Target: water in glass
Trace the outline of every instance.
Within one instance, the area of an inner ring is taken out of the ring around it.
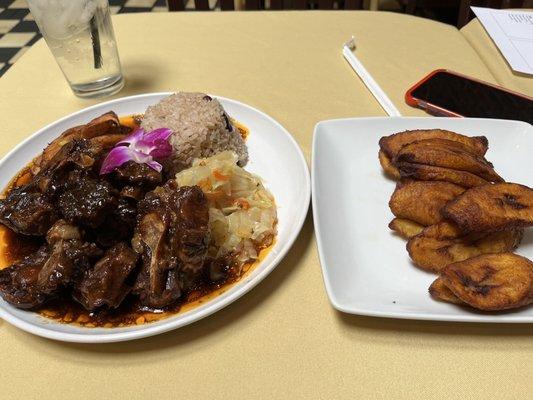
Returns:
[[[28,0],[28,5],[41,32],[75,94],[81,97],[97,97],[117,93],[124,85],[117,48],[110,16],[108,0]]]

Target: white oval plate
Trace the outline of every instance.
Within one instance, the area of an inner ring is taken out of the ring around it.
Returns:
[[[278,209],[278,233],[275,244],[262,262],[250,273],[223,293],[202,305],[195,308],[160,321],[143,325],[120,328],[88,328],[55,322],[36,313],[15,308],[0,298],[0,317],[17,327],[31,333],[51,339],[73,342],[94,343],[115,342],[148,337],[187,325],[211,314],[223,308],[248,292],[270,273],[282,259],[289,250],[299,233],[306,217],[310,199],[310,180],[306,161],[298,145],[289,132],[269,116],[254,108],[234,100],[214,96],[221,102],[228,114],[249,128],[250,132],[247,142],[249,153],[249,162],[245,169],[262,177],[266,186],[274,195]],[[72,126],[83,124],[105,112],[112,110],[120,116],[145,112],[147,107],[154,104],[172,93],[153,93],[122,98],[95,105],[67,116],[43,128],[16,147],[0,161],[0,188],[6,187],[13,176],[43,150],[50,141]]]

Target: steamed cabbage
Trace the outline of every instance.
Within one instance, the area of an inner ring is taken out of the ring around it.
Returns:
[[[198,185],[205,193],[209,203],[209,211],[211,234],[211,240],[208,253],[210,257],[217,258],[229,256],[239,266],[257,259],[259,250],[270,245],[276,234],[277,213],[274,199],[270,192],[264,187],[261,178],[244,170],[237,165],[238,158],[236,154],[230,151],[225,151],[209,158],[194,160],[192,167],[178,173],[175,178],[180,186]]]

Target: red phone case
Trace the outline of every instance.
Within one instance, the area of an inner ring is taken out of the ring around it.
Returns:
[[[423,100],[417,98],[412,95],[413,91],[430,79],[437,73],[444,72],[486,85],[512,94],[521,97],[528,99],[528,97],[522,94],[514,92],[499,86],[455,72],[445,69],[437,69],[429,74],[406,91],[405,100],[408,105],[426,110],[428,113],[439,116],[454,117],[464,117],[463,115],[453,112]]]

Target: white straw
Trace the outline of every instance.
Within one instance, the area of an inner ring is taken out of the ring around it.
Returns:
[[[386,113],[390,116],[401,116],[400,112],[394,105],[390,99],[385,93],[359,60],[357,59],[352,50],[355,49],[355,38],[352,36],[351,40],[345,43],[343,47],[343,55],[356,73],[378,102]]]

